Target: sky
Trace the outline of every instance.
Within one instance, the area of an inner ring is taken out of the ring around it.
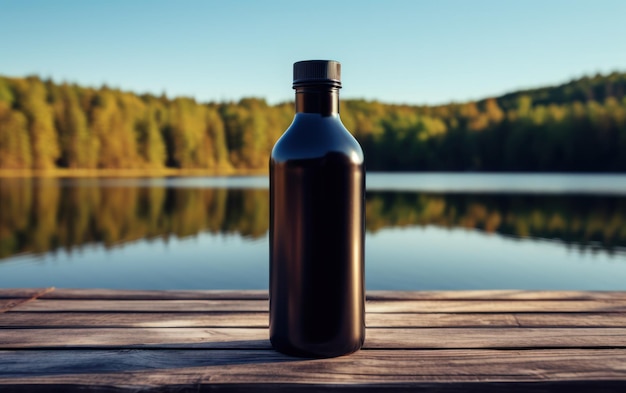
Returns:
[[[127,91],[192,97],[201,102],[238,100],[244,97],[262,97],[272,104],[293,99],[292,65],[295,61],[313,59],[332,59],[342,62],[342,98],[359,98],[390,103],[435,104],[485,98],[525,88],[559,84],[586,75],[626,70],[626,1],[620,0],[388,0],[382,1],[360,0],[272,1],[268,0],[178,1],[143,0],[67,1],[0,0],[0,75],[17,77],[35,74],[56,81],[98,87],[104,84]]]

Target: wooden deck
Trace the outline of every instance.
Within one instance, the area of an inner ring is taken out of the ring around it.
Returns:
[[[0,392],[87,391],[117,392],[160,391],[172,392],[223,391],[291,391],[297,389],[310,392],[344,390],[358,391],[521,392],[567,391],[626,392],[626,292],[537,292],[515,291],[395,292],[369,292],[367,306],[367,334],[364,349],[353,355],[331,359],[301,359],[284,356],[272,350],[268,338],[267,292],[258,291],[173,291],[47,290],[0,290]]]

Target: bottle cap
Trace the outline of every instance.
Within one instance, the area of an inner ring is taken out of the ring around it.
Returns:
[[[326,85],[330,85],[336,87],[341,88],[341,65],[338,61],[328,60],[310,60],[306,61],[301,61],[294,63],[293,70],[293,89],[299,86],[312,85],[317,85],[321,84]]]

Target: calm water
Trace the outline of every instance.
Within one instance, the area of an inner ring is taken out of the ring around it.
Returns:
[[[626,290],[626,175],[578,175],[386,174],[368,174],[366,258],[366,285],[368,289],[553,289]],[[0,179],[0,287],[45,287],[157,289],[266,289],[268,284],[268,185],[266,177],[203,178],[109,179]]]

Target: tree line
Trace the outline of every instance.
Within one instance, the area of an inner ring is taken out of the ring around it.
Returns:
[[[41,253],[64,250],[69,252],[88,245],[99,244],[107,248],[142,239],[184,238],[207,232],[219,235],[234,235],[249,238],[260,238],[266,235],[269,227],[269,191],[264,189],[175,188],[155,187],[99,186],[95,184],[70,187],[63,187],[61,178],[8,178],[0,181],[0,259],[26,253]],[[436,194],[380,192],[368,192],[366,200],[366,223],[369,233],[392,227],[433,226],[444,228],[468,228],[518,238],[540,238],[557,240],[572,248],[584,251],[601,249],[611,253],[623,253],[626,248],[626,198],[601,196],[518,195]]]
[[[293,102],[270,105],[260,98],[246,98],[237,102],[199,103],[190,98],[135,94],[107,87],[92,88],[46,80],[34,76],[25,78],[0,77],[0,169],[52,169],[56,168],[157,169],[168,168],[205,169],[220,173],[231,173],[238,170],[265,170],[273,144],[289,125],[293,117]],[[451,171],[591,171],[626,172],[626,73],[615,73],[581,78],[558,86],[525,90],[477,101],[431,106],[395,105],[363,100],[342,100],[341,119],[364,147],[367,167],[371,170],[404,171],[436,170]]]

